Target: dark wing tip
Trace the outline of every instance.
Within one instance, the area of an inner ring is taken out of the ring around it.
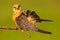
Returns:
[[[48,34],[53,34],[50,32],[48,32]]]

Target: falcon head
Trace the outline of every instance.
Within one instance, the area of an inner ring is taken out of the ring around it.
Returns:
[[[13,4],[13,11],[20,10],[21,10],[21,6],[19,4],[15,4],[14,6]]]

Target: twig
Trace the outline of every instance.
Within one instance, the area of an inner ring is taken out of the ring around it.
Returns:
[[[12,27],[0,26],[0,29],[11,30],[18,30],[18,28],[16,27]]]

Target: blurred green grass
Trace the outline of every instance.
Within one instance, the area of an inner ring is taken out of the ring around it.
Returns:
[[[26,11],[28,9],[36,11],[36,12],[41,18],[46,19],[50,19],[54,21],[52,22],[47,22],[37,23],[37,26],[42,29],[52,32],[54,34],[50,35],[45,34],[34,32],[30,32],[29,30],[29,33],[33,36],[30,38],[24,34],[23,33],[22,34],[20,30],[14,31],[16,30],[10,31],[12,30],[0,30],[0,40],[60,40],[60,1],[58,0],[0,0],[0,25],[8,26],[12,26],[10,27],[15,26],[16,26],[12,20],[12,16],[13,12],[12,9],[12,5],[16,4],[17,3],[21,5],[23,10]]]

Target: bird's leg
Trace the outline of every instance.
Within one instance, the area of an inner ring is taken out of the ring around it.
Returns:
[[[25,32],[26,35],[30,37],[33,37],[27,32]]]
[[[31,35],[27,32],[25,30],[21,30],[21,32],[26,34],[27,36],[31,37]]]

